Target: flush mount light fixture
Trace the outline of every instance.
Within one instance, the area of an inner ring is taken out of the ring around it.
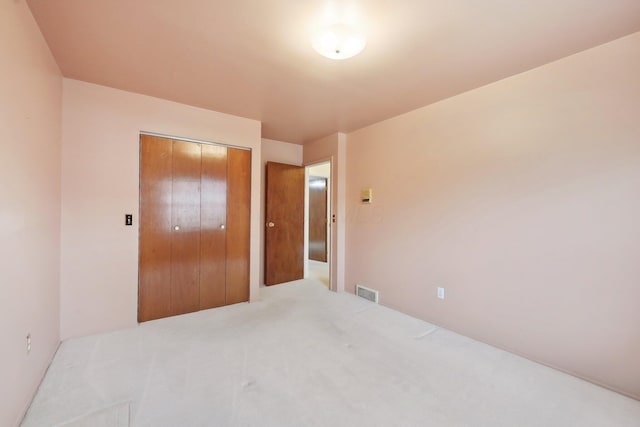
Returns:
[[[330,59],[339,60],[350,58],[360,53],[364,48],[366,44],[366,37],[355,29],[345,24],[334,24],[318,31],[312,38],[312,46],[318,53]]]

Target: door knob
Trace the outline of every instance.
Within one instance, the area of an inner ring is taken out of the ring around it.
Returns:
[[[276,225],[272,222],[268,222],[267,225],[268,228],[272,228]]]
[[[177,224],[175,227],[174,225],[174,230],[178,231],[179,229],[180,231],[180,228]]]
[[[223,224],[221,224],[220,227],[221,230],[224,230],[225,229],[225,225]]]

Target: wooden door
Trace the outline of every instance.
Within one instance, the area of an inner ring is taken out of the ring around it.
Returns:
[[[309,259],[323,262],[327,262],[327,215],[328,199],[327,178],[319,177],[309,177],[309,242],[308,255]]]
[[[172,314],[175,315],[198,311],[200,307],[200,235],[201,229],[200,222],[201,204],[200,200],[201,172],[201,145],[185,141],[173,140],[172,197],[171,276],[171,298]]]
[[[141,322],[166,317],[172,315],[171,306],[171,238],[172,216],[172,156],[173,146],[171,140],[146,135],[142,135],[140,145],[140,210],[139,243],[139,301],[138,320]]]
[[[251,152],[247,150],[228,148],[227,197],[227,229],[226,264],[226,304],[232,304],[249,301],[250,243],[250,212],[251,170]]]
[[[227,219],[227,147],[203,144],[202,148],[201,173],[201,214],[200,237],[200,284],[199,291],[200,295],[199,308],[206,309],[226,305],[226,267],[227,233],[226,229]]]
[[[302,279],[304,275],[304,167],[268,162],[266,177],[266,219],[265,242],[265,285],[272,285],[295,280]]]
[[[139,295],[138,321],[145,321],[199,310],[200,250],[200,166],[201,150],[200,145],[142,134],[141,140],[140,200]]]
[[[249,256],[251,152],[247,150],[141,135],[139,283],[139,307],[138,318],[140,322],[249,300]]]

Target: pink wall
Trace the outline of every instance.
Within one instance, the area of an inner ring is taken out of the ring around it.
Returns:
[[[262,183],[260,192],[261,198],[261,211],[260,216],[261,220],[260,237],[260,284],[264,286],[264,236],[266,219],[265,218],[265,193],[266,163],[270,161],[295,165],[302,165],[303,146],[301,145],[266,139],[262,139],[261,156],[262,157],[261,164],[261,171]]]
[[[251,300],[256,298],[259,285],[260,204],[261,160],[260,122],[73,80],[65,79],[63,97],[62,210],[61,305],[61,335],[63,339],[136,325],[137,309],[139,166],[139,131],[146,131],[252,148],[251,238]],[[134,227],[124,227],[124,213],[134,214]]]
[[[305,143],[303,153],[303,165],[309,165],[325,161],[331,161],[331,187],[330,191],[331,197],[331,215],[336,214],[336,222],[331,224],[330,254],[331,288],[335,291],[343,291],[345,280],[345,253],[346,219],[345,197],[346,193],[346,135],[342,133],[336,133],[315,141]]]
[[[0,426],[17,426],[59,343],[59,312],[60,154],[62,79],[57,66],[25,2],[5,1],[0,3],[0,139],[3,149],[0,159],[0,286],[2,293],[0,300]],[[26,352],[26,336],[29,332],[32,337],[32,351]]]
[[[347,290],[352,291],[357,283],[381,290],[381,303],[429,321],[640,398],[640,54],[640,32],[621,39],[349,134],[347,148],[348,167]],[[358,204],[360,188],[373,187],[373,205]],[[438,285],[446,288],[446,300],[435,298]]]

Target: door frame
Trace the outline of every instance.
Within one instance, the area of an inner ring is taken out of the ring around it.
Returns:
[[[334,163],[333,156],[323,158],[315,159],[311,162],[303,164],[305,168],[305,205],[304,228],[304,277],[307,278],[309,271],[308,253],[309,247],[309,168],[318,165],[328,163],[330,168],[329,181],[327,190],[328,192],[327,208],[330,220],[327,225],[329,230],[328,253],[327,261],[329,265],[329,289],[332,291],[337,291],[337,284],[333,279],[335,266],[337,259],[336,229],[335,225],[336,217],[336,193],[335,180],[336,172],[334,169]]]

